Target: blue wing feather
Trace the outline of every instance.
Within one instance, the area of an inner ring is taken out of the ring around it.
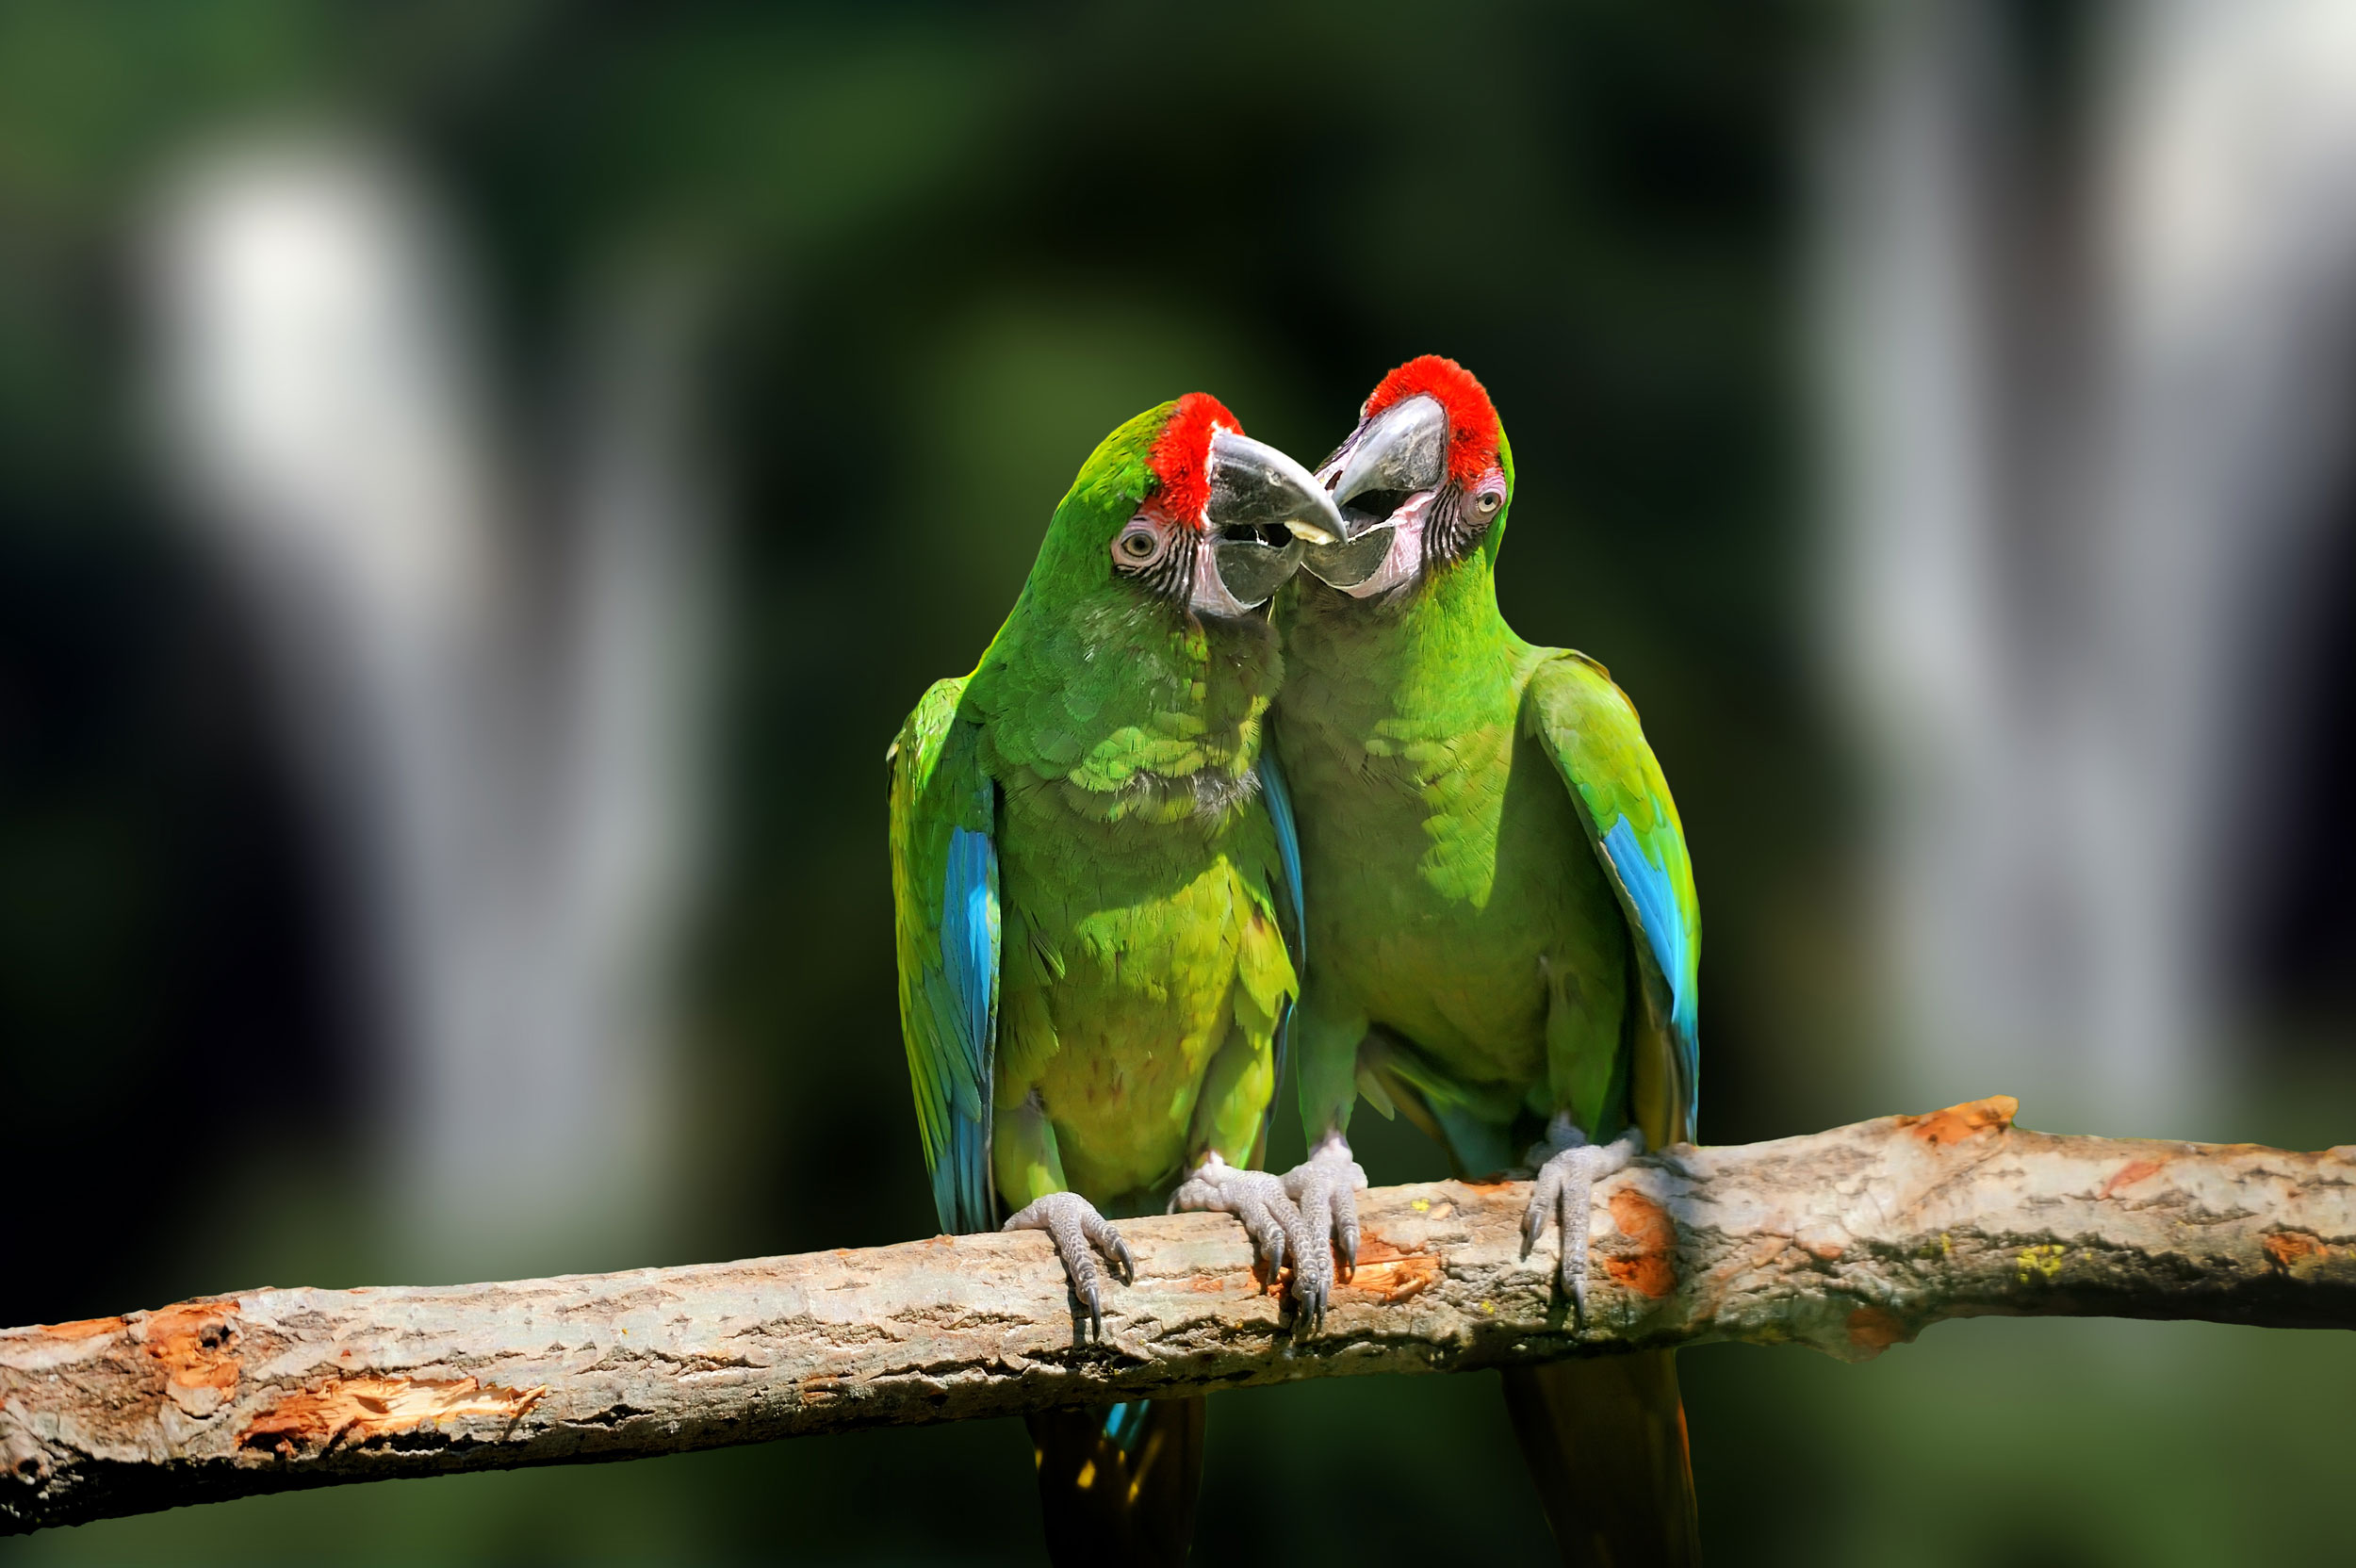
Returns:
[[[990,835],[959,826],[952,831],[943,891],[941,935],[941,965],[950,989],[958,1064],[952,1075],[953,1111],[947,1151],[933,1171],[936,1203],[946,1224],[960,1232],[992,1228],[995,1222],[994,1190],[990,1169],[991,1092],[994,1075],[1001,922],[997,858]]]
[[[1570,790],[1595,848],[1614,885],[1637,949],[1647,1021],[1634,1036],[1633,1111],[1656,1136],[1693,1137],[1698,1096],[1697,972],[1700,923],[1690,858],[1673,800],[1632,706],[1600,666],[1576,653],[1539,649],[1528,689],[1528,722]]]
[[[920,1135],[941,1225],[951,1233],[988,1229],[996,1222],[991,1138],[1001,946],[999,864],[995,849],[997,791],[975,751],[976,726],[961,718],[965,678],[951,678],[929,688],[888,752],[895,939],[903,1031]]]
[[[1305,985],[1305,926],[1301,850],[1294,808],[1271,743],[1265,743],[1256,768],[1263,793],[1275,832],[1284,883],[1285,912],[1291,917],[1286,939],[1298,984]],[[1270,1101],[1265,1115],[1260,1141],[1263,1150],[1279,1103],[1289,1055],[1289,1032],[1296,1003],[1290,997],[1284,1002],[1275,1031]]]
[[[1644,852],[1628,819],[1623,814],[1603,840],[1604,847],[1637,912],[1642,937],[1650,947],[1670,988],[1672,1034],[1679,1060],[1679,1080],[1689,1126],[1693,1124],[1698,1097],[1697,1003],[1688,925],[1679,907],[1676,890],[1665,868]]]

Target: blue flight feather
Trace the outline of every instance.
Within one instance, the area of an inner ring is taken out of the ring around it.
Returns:
[[[1256,770],[1276,836],[1284,882],[1284,893],[1291,920],[1290,951],[1297,985],[1305,986],[1305,926],[1301,852],[1296,819],[1286,784],[1276,762],[1272,739],[1266,736]],[[1284,1002],[1275,1031],[1270,1096],[1261,1134],[1263,1147],[1272,1125],[1289,1056],[1289,1031],[1295,1005],[1291,1000]]]
[[[951,1014],[957,1036],[950,1087],[951,1118],[948,1145],[933,1172],[936,1205],[945,1228],[960,1233],[994,1228],[995,1209],[990,1153],[1001,923],[997,858],[990,835],[958,826],[953,829],[944,881],[941,938],[943,970],[956,1003]]]
[[[1142,1429],[1150,1406],[1150,1401],[1133,1400],[1112,1405],[1106,1410],[1102,1430],[1104,1436],[1124,1453],[1128,1452]]]
[[[1665,870],[1644,852],[1628,817],[1621,815],[1605,838],[1604,846],[1638,913],[1643,936],[1671,992],[1671,1027],[1680,1063],[1689,1126],[1696,1114],[1698,1090],[1697,1012],[1687,928],[1679,911],[1674,887]]]

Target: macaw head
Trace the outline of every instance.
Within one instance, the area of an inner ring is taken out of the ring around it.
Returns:
[[[1494,406],[1481,383],[1459,363],[1427,354],[1403,364],[1384,377],[1363,405],[1360,423],[1316,476],[1342,513],[1341,538],[1332,544],[1311,543],[1302,564],[1314,576],[1352,596],[1366,599],[1444,573],[1494,545],[1501,531],[1513,491],[1513,458]]]
[[[1303,466],[1282,451],[1244,435],[1238,420],[1216,399],[1198,391],[1148,412],[1115,431],[1083,469],[1073,496],[1092,501],[1086,514],[1099,522],[1087,543],[1126,591],[1204,616],[1240,617],[1259,611],[1299,566],[1304,542],[1331,544],[1344,535],[1335,501]]]

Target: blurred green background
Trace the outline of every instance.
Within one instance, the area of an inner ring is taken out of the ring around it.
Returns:
[[[960,6],[107,4],[0,4],[0,1084],[20,1193],[5,1229],[0,1316],[51,1322],[260,1282],[371,1283],[402,1267],[377,1156],[375,1039],[334,825],[286,755],[259,637],[164,475],[147,383],[141,217],[190,153],[227,137],[367,133],[429,180],[478,284],[489,385],[523,467],[545,462],[583,298],[632,257],[676,257],[712,304],[695,360],[701,476],[718,498],[700,857],[660,1061],[667,1135],[647,1214],[531,1265],[582,1269],[883,1243],[932,1228],[893,1011],[881,750],[929,679],[969,667],[1020,585],[1046,514],[1096,438],[1136,410],[1195,386],[1217,392],[1258,435],[1314,461],[1392,363],[1437,350],[1482,375],[1513,432],[1522,480],[1501,595],[1522,634],[1598,656],[1635,697],[1680,797],[1710,915],[1704,1132],[1712,1142],[1780,1136],[1893,1110],[1872,911],[1871,767],[1823,664],[1824,531],[1808,337],[1809,134],[1867,8],[1802,0],[1568,0],[1564,4]],[[2341,1561],[2356,1350],[2345,1338],[2140,1324],[1981,1321],[1856,1368],[1792,1351],[1713,1346],[1683,1357],[1706,1536],[1718,1561],[2028,1565]],[[1038,1560],[1036,1506],[1020,1427],[994,1423],[798,1442],[633,1464],[333,1490],[112,1522],[0,1543],[0,1563],[263,1561],[900,1562]],[[1545,1558],[1546,1533],[1488,1378],[1335,1380],[1215,1400],[1199,1559]],[[2344,1012],[2309,990],[2269,1013],[2195,1132],[2305,1147],[2348,1140]],[[1361,1153],[1378,1183],[1443,1173],[1434,1151],[1363,1114]]]

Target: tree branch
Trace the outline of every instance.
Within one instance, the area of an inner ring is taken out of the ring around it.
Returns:
[[[1353,1373],[1458,1370],[1715,1340],[1804,1344],[1860,1361],[1943,1318],[1993,1314],[2195,1318],[2281,1327],[2356,1327],[2356,1146],[2318,1152],[2041,1135],[2011,1128],[2012,1101],[2001,1099],[1758,1145],[1675,1150],[1597,1186],[1590,1321],[1576,1327],[1553,1282],[1555,1240],[1520,1255],[1526,1184],[1442,1183],[1366,1193],[1361,1262],[1316,1336],[1301,1336],[1253,1279],[1242,1230],[1223,1216],[1182,1215],[1124,1221],[1139,1279],[1111,1291],[1104,1345],[1076,1342],[1068,1292],[1043,1233],[987,1234],[740,1263],[459,1287],[256,1290],[119,1317],[0,1332],[0,1525],[8,1532],[296,1487],[468,1470],[630,1458],[853,1428],[1001,1415],[1047,1407]]]

